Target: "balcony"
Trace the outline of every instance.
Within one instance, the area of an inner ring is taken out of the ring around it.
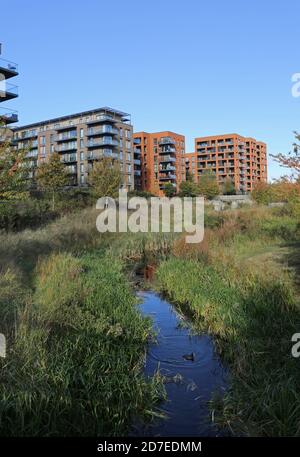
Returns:
[[[169,137],[163,137],[165,138],[161,138],[160,142],[159,140],[159,145],[175,145],[176,143],[176,142],[173,138]]]
[[[96,124],[107,123],[105,122],[115,123],[118,121],[112,117],[104,114],[99,116],[95,119],[93,119],[87,122],[88,125]]]
[[[39,150],[35,149],[30,151],[25,155],[25,158],[37,158],[38,156],[38,151]]]
[[[119,159],[119,157],[118,153],[113,152],[113,150],[111,149],[102,149],[100,150],[94,150],[88,153],[87,158],[87,160],[98,160],[104,157],[109,157],[115,159]]]
[[[73,130],[65,133],[61,133],[55,136],[55,141],[59,142],[64,141],[72,140],[73,139],[77,139],[77,130]]]
[[[160,176],[160,180],[176,180],[176,175],[175,175],[171,173],[168,173],[170,174]]]
[[[77,167],[75,166],[67,166],[66,168],[66,172],[70,175],[77,175]]]
[[[62,162],[65,163],[72,163],[77,162],[77,155],[75,154],[70,154],[69,156],[63,157]]]
[[[105,138],[105,137],[98,140],[90,140],[87,142],[87,146],[88,148],[99,147],[108,145],[113,146],[115,147],[119,145],[118,141],[112,139],[108,137],[109,138]]]
[[[20,138],[18,138],[19,140],[22,139],[26,139],[36,137],[38,136],[37,131],[38,130],[32,130],[28,131],[22,132],[22,134]]]
[[[0,75],[3,75],[5,79],[8,79],[14,77],[18,75],[18,67],[16,63],[8,61],[4,59],[0,59]]]
[[[18,115],[17,111],[13,110],[0,108],[0,123],[4,123],[6,125],[13,123],[18,122]]]
[[[6,83],[5,81],[0,81],[0,102],[2,102],[13,99],[17,97],[18,97],[18,87],[14,85]]]
[[[65,143],[56,146],[55,149],[56,152],[65,152],[73,150],[77,150],[77,143],[75,142],[71,144]]]
[[[104,126],[97,128],[89,128],[87,132],[87,136],[95,136],[105,134],[117,135],[119,133],[118,129],[108,125],[104,125]]]
[[[176,171],[176,168],[173,166],[169,166],[165,167],[161,167],[160,169],[160,172],[165,172]]]
[[[167,156],[163,156],[165,157],[161,157],[160,161],[161,163],[168,162],[176,162],[176,158],[175,157]]]
[[[74,123],[70,124],[64,124],[56,126],[55,129],[56,131],[69,130],[73,130],[77,127],[74,124]]]
[[[161,154],[169,153],[174,154],[176,153],[176,148],[167,146],[168,147],[162,147],[160,153]]]

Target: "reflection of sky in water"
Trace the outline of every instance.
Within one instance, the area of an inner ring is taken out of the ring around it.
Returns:
[[[166,382],[167,400],[160,405],[161,410],[169,417],[165,420],[160,420],[146,429],[139,428],[133,433],[137,435],[162,436],[215,436],[220,433],[210,425],[210,414],[206,402],[211,399],[212,392],[216,390],[222,392],[225,387],[225,372],[214,350],[213,342],[208,335],[193,335],[188,327],[183,325],[180,317],[169,303],[163,300],[156,294],[149,292],[142,293],[143,302],[141,306],[142,313],[152,317],[154,328],[157,332],[157,343],[153,343],[149,347],[144,371],[147,376],[152,376],[159,367],[161,373],[166,376],[172,378],[176,376],[178,382]],[[186,359],[182,356],[192,354],[194,352],[194,361]]]

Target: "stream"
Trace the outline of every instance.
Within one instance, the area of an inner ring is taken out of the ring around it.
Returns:
[[[159,405],[159,410],[165,414],[166,418],[157,420],[149,425],[135,427],[134,435],[139,436],[221,436],[222,434],[214,425],[212,421],[212,415],[207,403],[211,399],[212,394],[216,391],[222,394],[226,387],[226,371],[222,365],[219,358],[216,354],[212,338],[205,334],[194,334],[191,325],[187,319],[179,314],[174,306],[154,292],[148,291],[138,293],[142,301],[140,308],[143,315],[152,317],[153,325],[156,335],[156,341],[149,344],[144,369],[145,377],[152,377],[159,368],[161,374],[168,378],[165,384],[167,399]]]

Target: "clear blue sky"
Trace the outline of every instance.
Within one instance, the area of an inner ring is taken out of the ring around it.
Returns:
[[[252,0],[247,2],[240,0],[159,0],[114,0],[110,1],[94,0],[48,0],[41,2],[34,0],[11,0],[1,4],[0,41],[4,43],[3,58],[18,62],[20,74],[18,81],[20,97],[6,105],[19,110],[20,124],[28,123],[106,105],[131,113],[135,130],[172,130],[186,135],[187,152],[192,150],[195,136],[234,132],[266,141],[270,153],[289,152],[293,139],[293,131],[300,128],[300,99],[291,96],[291,75],[300,71],[300,0]],[[276,177],[284,171],[269,161],[269,176]]]

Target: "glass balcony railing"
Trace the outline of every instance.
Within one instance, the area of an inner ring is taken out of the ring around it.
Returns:
[[[169,137],[163,137],[165,138],[161,138],[160,142],[159,140],[159,145],[166,145],[171,144],[175,145],[176,143],[176,142],[173,138]]]
[[[174,157],[169,156],[165,156],[161,158],[160,162],[176,162],[176,158]]]
[[[18,87],[15,85],[9,84],[8,82],[7,84],[5,80],[4,81],[0,81],[0,102],[1,102],[18,97]]]
[[[114,140],[110,138],[105,138],[105,137],[98,140],[90,140],[87,142],[87,146],[88,148],[95,147],[110,145],[111,146],[117,146],[119,145],[118,141]]]
[[[55,141],[59,142],[60,141],[64,141],[74,139],[78,138],[77,137],[77,130],[73,130],[65,133],[61,133],[55,136]]]
[[[17,111],[8,109],[0,108],[0,124],[9,124],[13,123],[18,122],[18,115]]]
[[[15,63],[4,59],[0,59],[0,74],[4,75],[4,78],[7,79],[18,75],[18,65]]]
[[[59,145],[56,146],[55,149],[57,152],[63,152],[72,150],[76,150],[77,148],[77,144],[78,143],[74,142],[69,144],[67,143]]]
[[[89,128],[87,132],[87,136],[94,136],[104,134],[110,134],[115,135],[119,133],[118,129],[114,128],[113,127],[108,125],[104,125],[104,126],[97,128]]]

